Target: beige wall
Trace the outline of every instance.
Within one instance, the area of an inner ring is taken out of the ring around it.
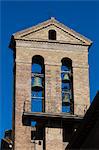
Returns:
[[[82,45],[81,50],[77,50],[78,48],[78,46],[74,47],[75,46],[71,45],[71,50],[66,50],[66,47],[65,50],[58,49],[54,50],[48,49],[44,49],[42,50],[34,48],[20,47],[17,48],[17,53],[16,62],[24,63],[28,63],[27,67],[28,66],[30,67],[32,66],[28,64],[31,64],[32,58],[35,55],[40,55],[44,58],[45,68],[45,87],[46,103],[48,103],[48,100],[52,101],[52,103],[58,103],[56,104],[57,106],[59,102],[59,110],[60,112],[61,110],[60,106],[61,102],[61,59],[65,57],[67,57],[71,59],[72,60],[73,70],[73,75],[74,99],[75,107],[74,114],[78,114],[77,107],[81,107],[78,109],[83,109],[81,108],[85,106],[83,105],[88,105],[89,107],[89,86],[88,63],[88,58],[87,48],[86,46],[84,51]],[[78,113],[81,115],[83,115],[83,110]],[[47,112],[49,106],[46,105]],[[58,98],[57,102],[54,101],[56,101],[56,97]],[[30,83],[31,85],[31,83],[29,80],[28,84]],[[29,68],[30,70],[32,69],[30,68]],[[29,90],[28,93],[30,92]],[[30,80],[32,79],[28,79]],[[52,111],[51,109],[50,111]],[[81,105],[83,106],[80,106]]]
[[[57,112],[55,113],[61,112],[61,60],[62,58],[67,57],[71,59],[72,61],[73,67],[73,71],[74,103],[74,114],[80,115],[84,115],[84,109],[86,108],[86,104],[88,107],[90,103],[89,100],[89,85],[88,64],[88,55],[87,48],[89,47],[83,46],[79,46],[75,45],[65,44],[64,45],[52,43],[49,45],[42,43],[41,44],[41,49],[40,47],[40,43],[33,43],[22,41],[17,41],[16,44],[16,76],[16,85],[15,94],[16,92],[15,103],[15,150],[31,150],[31,145],[33,150],[35,150],[33,145],[31,142],[31,128],[22,125],[22,114],[23,112],[24,100],[26,103],[25,111],[30,111],[31,97],[31,67],[32,57],[35,55],[40,55],[44,57],[45,71],[45,111],[48,112]],[[48,134],[46,131],[46,145],[47,149],[45,150],[55,150],[55,146],[57,145],[57,150],[61,150],[63,149],[62,142],[62,134],[60,134],[60,129],[50,128]],[[38,150],[40,149],[38,145]]]

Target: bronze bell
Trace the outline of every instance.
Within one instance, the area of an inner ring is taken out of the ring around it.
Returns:
[[[63,82],[67,82],[70,81],[69,74],[67,73],[65,73],[62,80]]]
[[[35,91],[41,91],[43,87],[42,84],[42,79],[40,77],[36,76],[35,75],[34,80],[32,85],[32,89]]]
[[[70,96],[67,92],[67,94],[64,94],[63,99],[63,103],[65,103],[67,107],[68,106],[70,105]]]

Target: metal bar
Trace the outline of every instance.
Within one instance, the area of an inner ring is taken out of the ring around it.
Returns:
[[[42,77],[43,79],[44,75],[45,74],[35,73],[32,72],[31,75],[32,77],[36,77],[34,76],[38,77]]]
[[[62,91],[62,93],[69,94],[71,94],[71,91]]]
[[[71,71],[61,71],[61,73],[71,73]]]
[[[30,98],[34,99],[44,99],[44,97],[40,97],[39,97],[34,96]]]

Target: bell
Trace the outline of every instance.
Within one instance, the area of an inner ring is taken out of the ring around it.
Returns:
[[[65,94],[63,97],[63,104],[64,102],[66,106],[69,106],[70,104],[70,95],[69,94]]]
[[[42,79],[41,78],[36,76],[35,78],[34,76],[33,86],[32,84],[32,89],[35,91],[41,91],[43,87],[42,84]]]
[[[69,74],[67,73],[65,73],[63,77],[63,80],[61,81],[66,82],[70,81]]]

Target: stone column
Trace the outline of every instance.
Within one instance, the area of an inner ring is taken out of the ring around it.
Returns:
[[[73,81],[74,97],[74,114],[80,115],[83,116],[88,108],[90,104],[89,95],[89,77],[88,70],[88,66],[78,65],[73,65]]]
[[[22,117],[23,111],[24,101],[27,101],[31,103],[31,65],[30,63],[20,62],[17,61],[16,64],[16,80],[15,97],[15,150],[25,150],[30,149],[30,144],[31,138],[30,127],[26,126],[23,126],[22,121]],[[27,103],[29,104],[25,106],[25,110],[29,111],[30,110],[29,103]]]
[[[45,112],[47,112],[60,113],[61,111],[61,104],[62,106],[61,97],[61,68],[60,64],[45,64]]]
[[[61,64],[56,64],[46,63],[45,66],[45,112],[50,112],[54,114],[55,113],[60,113],[61,111],[62,104],[61,95]],[[45,135],[46,139],[45,138],[46,144],[46,150],[62,150],[62,146],[63,144],[62,139],[63,141],[62,133],[62,129],[60,128],[54,128],[46,127],[45,131]],[[50,122],[49,127],[51,123],[52,122]]]

